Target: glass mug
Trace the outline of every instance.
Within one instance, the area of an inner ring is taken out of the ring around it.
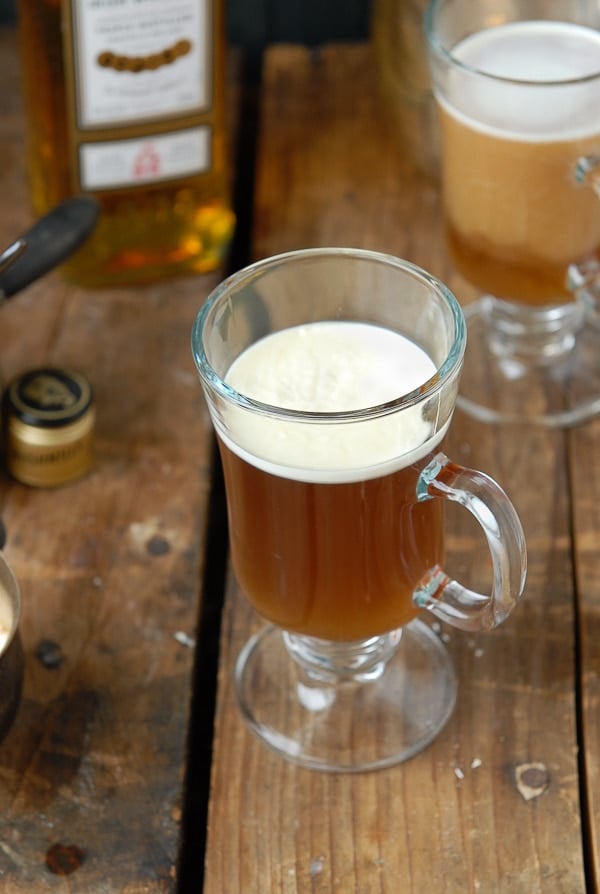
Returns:
[[[578,423],[600,411],[599,342],[595,305],[588,315],[590,262],[600,248],[600,206],[589,171],[597,169],[600,150],[600,36],[597,4],[557,0],[432,0],[424,19],[432,81],[439,111],[443,200],[449,248],[456,270],[484,296],[466,308],[470,344],[481,340],[488,348],[492,384],[476,370],[471,376],[467,355],[459,406],[486,421],[527,420],[555,426]]]
[[[332,771],[369,769],[391,765],[420,751],[444,725],[454,706],[456,685],[451,663],[439,638],[417,617],[424,611],[467,631],[487,630],[499,624],[512,610],[524,587],[526,555],[521,524],[505,493],[489,477],[450,462],[442,447],[453,414],[465,344],[464,318],[456,299],[441,282],[408,262],[369,251],[334,248],[293,252],[263,260],[230,277],[213,292],[198,314],[193,327],[192,350],[220,448],[226,488],[232,562],[241,589],[260,615],[270,622],[243,649],[236,668],[236,690],[242,712],[252,729],[275,751],[304,766]],[[478,519],[487,540],[494,568],[490,595],[470,591],[444,573],[444,502],[450,498],[465,506]]]

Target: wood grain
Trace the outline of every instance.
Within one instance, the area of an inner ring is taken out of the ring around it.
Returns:
[[[572,432],[570,436],[570,462],[573,505],[573,529],[575,541],[575,579],[578,597],[578,619],[580,643],[577,659],[580,678],[581,736],[581,758],[582,790],[585,795],[584,807],[589,850],[590,890],[600,891],[600,469],[598,463],[600,448],[600,421],[595,421]]]
[[[442,629],[459,676],[459,702],[447,727],[426,751],[394,769],[361,775],[327,775],[299,769],[271,754],[245,727],[236,707],[232,686],[232,665],[246,638],[260,624],[230,575],[222,641],[222,656],[206,869],[205,894],[276,894],[365,894],[481,891],[502,894],[571,894],[585,891],[584,858],[578,784],[575,649],[575,596],[571,521],[570,440],[561,432],[481,425],[457,411],[447,449],[458,462],[486,470],[505,486],[521,515],[529,545],[530,570],[525,597],[507,624],[490,634],[474,636]],[[254,252],[256,258],[309,245],[353,245],[385,251],[412,259],[445,280],[465,304],[474,297],[452,272],[444,246],[437,184],[419,173],[405,153],[379,101],[369,46],[329,46],[316,53],[296,46],[270,47],[265,60],[255,203]],[[449,513],[448,565],[467,585],[484,586],[489,567],[481,541],[463,512]],[[523,781],[531,764],[546,780],[533,799]],[[583,532],[593,530],[593,508],[588,502],[576,513]],[[595,575],[592,554],[580,552],[578,558],[581,575]],[[581,464],[589,463],[591,446],[580,443]],[[589,681],[588,698],[593,700],[596,682]],[[592,661],[593,639],[585,639]]]
[[[53,272],[0,308],[0,364],[5,380],[27,367],[47,363],[72,366],[84,373],[93,385],[97,414],[94,469],[86,478],[57,490],[34,490],[0,475],[1,508],[8,534],[6,555],[19,580],[23,598],[22,632],[26,653],[25,693],[14,726],[0,746],[0,885],[4,894],[54,891],[143,894],[176,890],[190,703],[210,473],[211,435],[188,343],[194,314],[218,277],[195,278],[144,289],[86,292],[67,285]],[[0,144],[0,243],[8,244],[31,222],[23,163],[23,126],[14,31],[0,34],[0,119],[3,123]],[[42,642],[56,643],[62,660],[56,668],[45,667],[36,654]]]

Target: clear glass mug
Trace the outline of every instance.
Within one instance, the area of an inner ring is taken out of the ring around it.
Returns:
[[[470,345],[481,342],[487,346],[490,369],[487,376],[482,375],[477,358],[472,376],[467,353],[459,406],[484,421],[531,421],[550,426],[570,425],[585,420],[600,410],[600,332],[590,283],[595,277],[589,262],[600,246],[600,206],[588,168],[595,168],[600,150],[600,36],[597,4],[557,0],[431,0],[424,21],[433,86],[439,112],[443,200],[449,249],[456,269],[483,296],[466,309]]]
[[[501,488],[485,474],[457,466],[443,452],[444,439],[452,418],[465,346],[464,318],[456,299],[441,282],[408,262],[369,251],[336,248],[299,251],[263,260],[230,277],[213,292],[194,320],[192,350],[220,448],[225,478],[232,562],[241,590],[269,625],[250,640],[237,661],[236,688],[242,712],[252,728],[272,749],[304,766],[326,770],[360,770],[392,765],[421,750],[440,730],[453,710],[456,686],[452,665],[439,638],[418,617],[423,611],[468,631],[488,630],[509,615],[524,589],[526,561],[524,537],[516,512]],[[444,573],[444,501],[455,500],[475,516],[487,540],[493,568],[490,594],[473,593]]]

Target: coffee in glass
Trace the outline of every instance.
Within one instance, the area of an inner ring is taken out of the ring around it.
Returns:
[[[473,363],[468,352],[459,405],[486,421],[534,421],[549,425],[570,425],[594,415],[600,408],[600,373],[597,359],[600,342],[595,298],[588,286],[590,263],[600,249],[600,202],[593,186],[600,150],[600,37],[595,6],[559,0],[544,5],[534,0],[497,0],[489,4],[473,0],[433,0],[424,19],[433,84],[439,112],[441,139],[441,174],[448,243],[455,268],[483,297],[466,308]],[[482,375],[476,344],[487,347],[488,375]]]
[[[487,476],[452,463],[442,450],[454,409],[465,345],[464,317],[456,299],[441,282],[408,262],[374,252],[336,248],[304,250],[263,260],[230,277],[215,290],[197,316],[192,333],[192,349],[222,456],[233,568],[245,596],[269,624],[248,641],[236,664],[235,686],[242,713],[254,732],[275,751],[307,768],[354,771],[388,766],[419,752],[439,732],[452,712],[457,688],[453,669],[441,640],[418,616],[427,613],[469,631],[487,630],[502,622],[518,601],[524,587],[526,559],[523,532],[514,508],[501,488]],[[475,593],[450,578],[444,569],[444,505],[449,498],[466,507],[480,524],[493,562],[490,595]]]

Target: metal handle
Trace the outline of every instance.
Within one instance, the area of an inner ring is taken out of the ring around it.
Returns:
[[[0,255],[0,298],[8,298],[20,291],[65,260],[82,245],[92,232],[98,219],[100,207],[97,201],[91,196],[77,196],[66,200],[45,215]]]

